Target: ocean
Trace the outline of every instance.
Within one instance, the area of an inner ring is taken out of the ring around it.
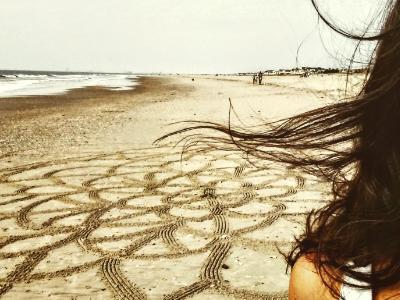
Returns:
[[[52,95],[63,94],[73,89],[92,86],[99,86],[104,87],[110,90],[130,90],[135,88],[138,83],[136,82],[137,76],[129,74],[94,73],[53,72],[31,71],[14,71],[10,70],[4,71],[0,71],[0,98],[42,95]]]

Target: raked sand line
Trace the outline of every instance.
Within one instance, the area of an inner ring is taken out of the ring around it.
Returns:
[[[239,153],[210,150],[206,153],[192,153],[181,158],[181,152],[168,146],[150,149],[120,151],[12,167],[0,170],[0,233],[0,293],[5,299],[60,295],[60,289],[65,295],[76,296],[84,289],[94,298],[108,297],[112,294],[117,299],[185,299],[191,297],[200,299],[210,291],[222,299],[285,299],[288,276],[284,274],[284,263],[276,247],[287,247],[291,242],[293,233],[300,233],[305,213],[313,208],[320,207],[327,197],[326,187],[314,179],[285,168],[267,169],[256,168],[245,161]],[[49,291],[34,282],[48,279]],[[153,281],[158,278],[157,272],[164,274],[155,287]],[[86,280],[90,283],[83,287],[78,284]],[[60,279],[71,284],[60,285]]]

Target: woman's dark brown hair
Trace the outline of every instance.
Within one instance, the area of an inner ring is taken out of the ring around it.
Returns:
[[[266,160],[285,163],[301,168],[313,174],[324,177],[333,183],[333,200],[321,209],[311,212],[307,219],[305,233],[297,239],[294,249],[287,255],[288,266],[293,266],[300,256],[312,256],[314,264],[321,274],[327,274],[321,277],[334,295],[339,296],[339,292],[332,287],[332,281],[342,283],[345,275],[359,280],[376,290],[390,286],[400,281],[400,0],[387,3],[385,21],[379,34],[358,36],[338,28],[323,15],[314,0],[311,0],[321,20],[337,32],[349,38],[361,41],[375,41],[377,45],[368,68],[368,76],[360,93],[350,101],[343,101],[282,120],[265,124],[262,130],[257,131],[211,123],[203,122],[165,136],[195,130],[210,129],[224,134],[216,137],[202,137],[204,142],[236,145],[249,155]],[[357,267],[373,265],[373,272],[368,274],[357,271]]]

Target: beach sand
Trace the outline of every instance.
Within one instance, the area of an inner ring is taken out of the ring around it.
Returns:
[[[140,77],[140,86],[131,91],[111,91],[95,87],[74,90],[64,95],[0,99],[0,295],[5,299],[186,299],[286,299],[288,282],[285,261],[277,249],[288,250],[294,237],[302,232],[306,212],[320,207],[329,200],[329,185],[299,171],[276,165],[255,166],[248,162],[238,150],[228,152],[213,150],[181,156],[183,148],[175,147],[176,138],[154,146],[153,141],[162,135],[183,126],[166,124],[184,120],[201,120],[228,123],[229,97],[243,124],[256,124],[262,120],[274,120],[331,103],[344,96],[345,75],[314,76],[303,78],[292,76],[265,77],[265,85],[253,86],[249,77],[229,76],[176,76]],[[362,77],[353,77],[352,82],[358,83]]]

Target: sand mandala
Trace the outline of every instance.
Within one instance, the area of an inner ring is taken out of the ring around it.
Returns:
[[[76,299],[242,299],[287,299],[288,276],[285,272],[285,263],[277,248],[286,249],[293,240],[293,234],[301,233],[305,215],[309,210],[322,206],[328,197],[325,186],[314,178],[300,175],[289,169],[256,168],[241,157],[240,153],[211,150],[206,153],[186,155],[182,161],[180,149],[162,147],[157,148],[106,153],[19,166],[0,170],[0,295],[5,299],[27,298]]]

